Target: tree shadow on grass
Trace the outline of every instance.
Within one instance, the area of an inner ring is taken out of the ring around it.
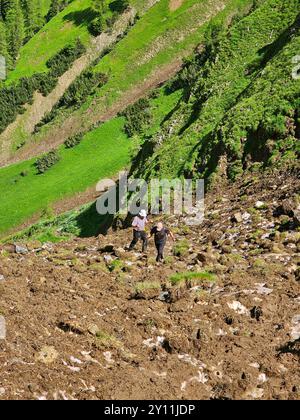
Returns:
[[[94,237],[98,236],[100,234],[106,234],[108,230],[112,225],[114,220],[114,215],[101,215],[97,212],[96,205],[96,201],[86,209],[81,213],[80,213],[76,219],[76,223],[80,230],[79,237],[83,238]]]
[[[112,2],[111,2],[109,6],[110,10],[113,12],[122,13],[127,8],[123,6],[125,5],[124,4],[122,0],[116,0]]]
[[[78,11],[71,12],[63,17],[63,20],[66,21],[71,22],[77,26],[87,26],[99,15],[91,8],[86,8],[86,9]]]

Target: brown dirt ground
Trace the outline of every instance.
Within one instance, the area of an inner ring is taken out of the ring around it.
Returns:
[[[39,244],[27,244],[29,251],[26,255],[12,254],[9,246],[2,246],[0,272],[5,277],[0,283],[0,312],[7,322],[7,338],[0,342],[0,399],[254,399],[300,399],[299,341],[300,299],[299,276],[299,235],[296,209],[293,215],[285,202],[296,198],[300,188],[299,173],[286,173],[280,175],[246,179],[233,186],[213,191],[206,198],[206,218],[201,226],[187,227],[182,219],[168,218],[167,223],[177,235],[177,242],[187,239],[190,248],[184,257],[176,257],[157,267],[153,260],[154,248],[151,242],[148,257],[118,249],[127,245],[131,236],[130,230],[125,229],[95,238],[80,239],[39,249]],[[175,287],[168,282],[170,274],[187,270],[198,271],[209,270],[215,273],[216,282],[202,281],[196,286],[187,282]],[[136,293],[137,283],[154,282],[142,292]],[[266,204],[262,209],[254,209],[258,199]],[[116,260],[114,272],[109,271],[110,259]],[[237,212],[243,217],[239,222],[231,220]],[[113,251],[100,249],[111,243],[115,246]],[[285,214],[273,213],[281,206]],[[166,252],[171,256],[171,243]],[[166,302],[161,292],[166,292]]]
[[[171,11],[174,11],[178,9],[183,4],[184,0],[170,0],[170,2],[169,7]]]

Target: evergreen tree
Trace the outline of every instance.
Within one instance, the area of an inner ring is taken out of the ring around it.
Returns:
[[[7,48],[6,35],[6,31],[5,24],[4,23],[0,21],[0,55],[7,57]]]
[[[51,3],[49,11],[46,17],[46,21],[48,22],[49,21],[55,16],[59,13],[68,5],[69,1],[70,0],[52,0]]]
[[[15,64],[20,49],[23,43],[24,37],[24,22],[23,13],[21,7],[20,0],[10,0],[10,7],[6,15],[6,33],[7,45],[8,51],[12,59],[12,63]]]
[[[7,13],[10,8],[11,4],[11,0],[0,0],[0,20],[5,20]]]
[[[106,6],[106,1],[104,0],[93,0],[92,3],[92,8],[98,13],[103,14],[105,10]]]
[[[44,22],[43,21],[41,9],[41,0],[22,0],[22,5],[25,23],[25,27],[26,39],[30,39],[40,28],[43,24]]]

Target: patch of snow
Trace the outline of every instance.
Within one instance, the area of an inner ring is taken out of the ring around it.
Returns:
[[[216,334],[216,336],[223,336],[227,335],[227,332],[220,328]]]
[[[79,359],[76,358],[72,356],[71,355],[70,360],[71,362],[77,364],[83,364],[83,362]]]
[[[254,368],[259,369],[260,368],[260,364],[256,362],[252,363],[250,363],[249,366]]]

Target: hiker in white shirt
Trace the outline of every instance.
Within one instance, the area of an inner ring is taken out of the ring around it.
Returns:
[[[144,254],[147,250],[148,240],[146,230],[146,226],[148,222],[146,210],[141,210],[137,216],[134,219],[132,223],[133,231],[133,239],[129,247],[130,251],[134,249],[139,240],[142,240],[143,244],[142,247],[142,251]]]

